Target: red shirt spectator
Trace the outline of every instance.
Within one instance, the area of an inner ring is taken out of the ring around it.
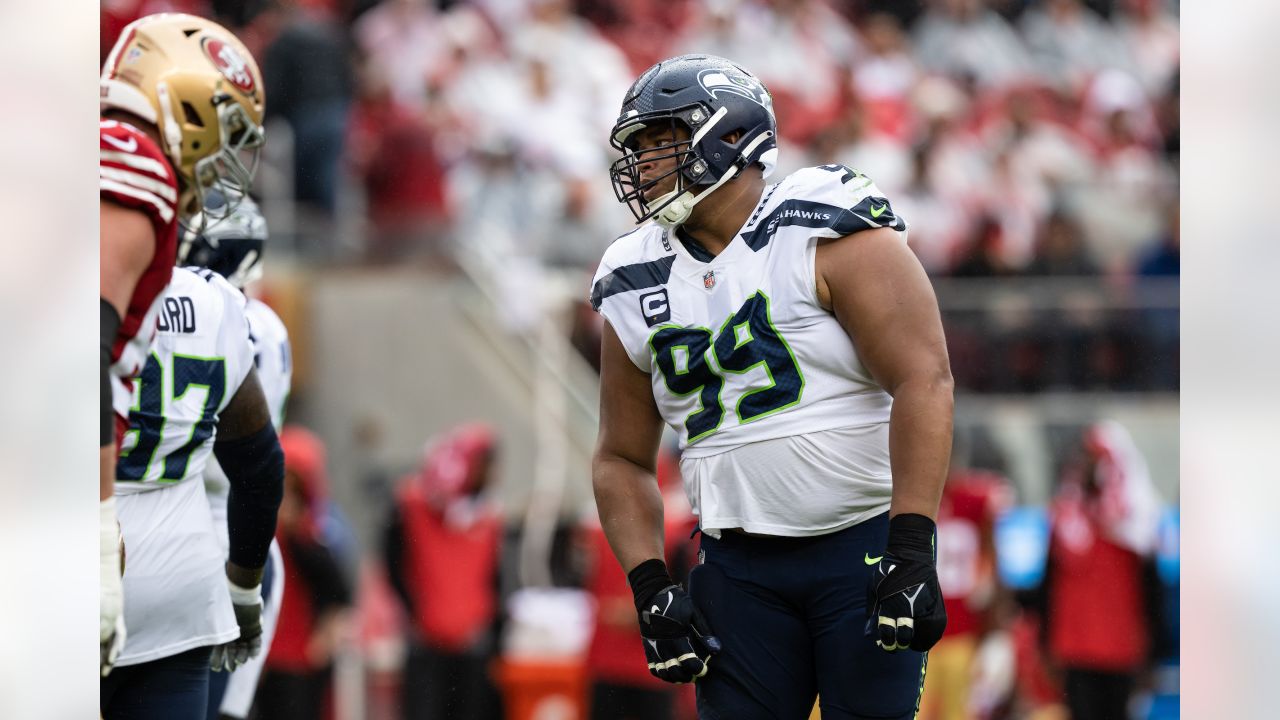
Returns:
[[[1143,459],[1125,429],[1115,422],[1103,422],[1085,429],[1082,445],[1082,461],[1067,472],[1051,510],[1051,535],[1044,601],[1048,652],[1063,668],[1067,701],[1073,717],[1123,717],[1138,673],[1148,659],[1158,604],[1158,585],[1151,560],[1157,538],[1159,502]]]
[[[266,663],[267,668],[300,673],[313,671],[325,666],[330,659],[320,646],[324,642],[316,635],[323,632],[324,618],[330,612],[349,603],[349,590],[334,557],[320,539],[321,509],[328,496],[324,446],[317,436],[297,426],[286,426],[279,435],[286,462],[285,496],[278,514],[277,536],[284,560],[286,578],[278,627]]]
[[[281,610],[275,637],[265,662],[265,670],[255,704],[260,717],[326,717],[325,706],[332,673],[332,661],[342,629],[343,609],[350,604],[350,589],[333,555],[320,538],[321,515],[328,496],[324,445],[314,434],[297,426],[286,426],[279,435],[285,458],[285,491],[278,515],[277,538],[283,555],[285,576]]]
[[[384,541],[385,561],[391,583],[405,604],[414,631],[403,673],[403,717],[485,717],[493,703],[493,691],[488,681],[487,664],[496,646],[496,623],[499,617],[498,585],[503,526],[500,514],[484,493],[491,478],[498,443],[492,427],[477,422],[456,428],[428,445],[420,471],[405,478],[398,492]]]
[[[393,520],[390,546],[399,557],[386,559],[396,587],[404,599],[419,638],[431,646],[450,652],[464,651],[489,629],[497,611],[496,578],[501,544],[502,522],[494,507],[480,496],[487,478],[495,441],[491,428],[479,424],[460,427],[430,449],[420,473],[406,477],[397,495],[397,518]]]
[[[435,130],[425,110],[400,104],[387,91],[374,89],[367,92],[352,109],[348,142],[350,156],[368,194],[369,216],[378,228],[394,231],[413,224],[438,221],[446,216],[446,194],[443,165],[435,146]]]

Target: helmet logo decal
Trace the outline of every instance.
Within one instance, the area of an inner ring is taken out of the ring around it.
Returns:
[[[205,38],[202,43],[204,50],[214,65],[222,74],[229,81],[244,93],[252,95],[255,91],[255,82],[247,62],[233,46],[215,38]]]
[[[769,93],[757,79],[748,75],[731,70],[718,68],[713,68],[700,71],[698,75],[698,82],[705,91],[714,97],[718,97],[720,93],[729,93],[741,96],[758,104],[772,111],[772,99]]]

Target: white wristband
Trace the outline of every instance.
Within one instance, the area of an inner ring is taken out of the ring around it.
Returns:
[[[228,579],[227,583],[233,604],[240,605],[253,605],[261,603],[261,583],[251,588],[242,588],[235,583]]]

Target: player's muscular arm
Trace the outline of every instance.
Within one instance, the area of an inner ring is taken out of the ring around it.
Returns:
[[[220,442],[243,438],[261,430],[271,422],[270,411],[255,368],[251,368],[224,411],[219,414],[216,439]]]
[[[605,322],[603,331],[601,359],[600,429],[592,467],[593,488],[603,528],[614,553],[625,572],[629,572],[645,560],[664,558],[663,537],[663,505],[655,474],[656,454],[661,435],[662,421],[653,399],[649,376],[634,366],[611,325]]]
[[[593,463],[593,484],[602,526],[614,553],[627,575],[649,672],[665,682],[688,683],[707,674],[710,656],[722,648],[684,588],[675,583],[664,561],[662,497],[656,481],[655,460],[663,423],[653,397],[649,375],[635,367],[611,326],[606,322],[602,337],[600,434]]]
[[[251,369],[219,418],[214,453],[232,485],[228,501],[228,528],[231,548],[226,570],[228,579],[242,588],[256,587],[260,582],[269,545],[275,529],[277,511],[283,492],[283,456],[276,433],[271,423],[269,409],[255,369]]]
[[[860,358],[876,380],[894,399],[890,422],[890,453],[893,481],[891,515],[914,513],[936,519],[951,452],[953,412],[953,383],[936,295],[920,263],[895,230],[884,228],[861,232],[822,244],[818,247],[815,271],[819,301],[833,312],[852,340]]]
[[[116,450],[113,437],[114,415],[111,406],[110,364],[116,329],[126,316],[133,291],[153,257],[155,242],[154,227],[146,214],[108,201],[100,201],[100,293],[102,300],[102,333],[100,355],[101,405],[100,409],[102,429],[100,447],[100,500],[113,496]]]
[[[100,295],[113,306],[121,318],[125,318],[132,294],[139,280],[151,261],[155,250],[155,232],[151,221],[147,214],[103,199],[100,203]]]

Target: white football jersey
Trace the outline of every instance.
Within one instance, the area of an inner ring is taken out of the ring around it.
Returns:
[[[270,410],[273,424],[278,432],[283,425],[285,408],[291,387],[291,349],[285,325],[268,305],[256,299],[249,299],[247,309],[250,336],[258,378]],[[226,520],[226,510],[230,487],[228,479],[214,457],[210,459],[205,468],[204,481],[213,516],[214,525],[224,552],[230,548]]]
[[[615,241],[605,254],[594,280],[591,302],[614,329],[635,366],[650,375],[655,400],[662,417],[680,436],[686,487],[704,530],[732,527],[773,534],[793,535],[825,532],[856,522],[886,508],[889,494],[887,427],[892,401],[861,363],[851,341],[833,314],[820,306],[816,293],[815,258],[818,241],[879,227],[893,227],[905,237],[906,225],[871,179],[839,164],[802,169],[766,189],[760,203],[737,236],[717,257],[689,247],[657,224],[649,223]],[[778,462],[799,475],[781,492],[776,478]],[[816,441],[811,448],[779,440],[804,435]],[[728,472],[702,472],[704,459]],[[876,488],[865,501],[848,498]],[[745,461],[760,454],[766,463]]]
[[[187,482],[202,475],[215,438],[217,419],[240,386],[254,363],[243,295],[214,272],[175,268],[164,297],[156,338],[132,395],[129,427],[117,466],[118,517],[126,548],[126,566],[123,578],[127,637],[118,665],[134,665],[234,639],[239,633],[226,584],[223,553],[216,536],[202,482]]]
[[[118,411],[124,406],[130,425],[123,438],[117,469],[117,494],[149,491],[201,476],[212,449],[218,414],[227,406],[254,363],[243,294],[212,271],[175,268],[163,300],[155,340],[130,397],[118,392],[112,399]]]
[[[278,431],[283,425],[286,405],[291,389],[292,364],[291,349],[287,329],[276,313],[267,304],[251,297],[248,301],[247,314],[250,330],[250,338],[254,351],[254,359],[260,382],[270,409],[273,423]]]

